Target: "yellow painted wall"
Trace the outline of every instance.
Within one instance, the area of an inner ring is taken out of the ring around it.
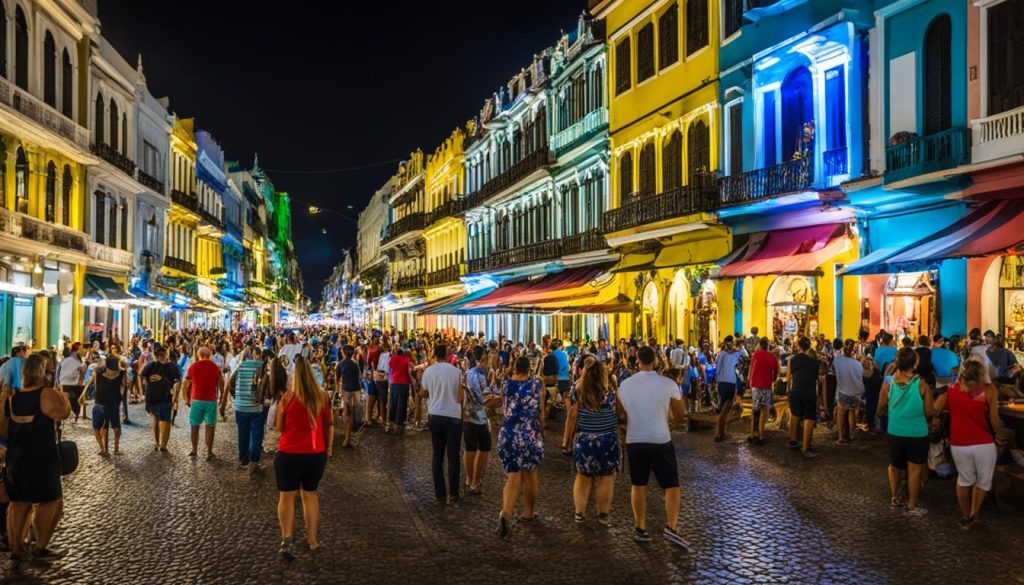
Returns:
[[[717,320],[719,337],[723,339],[725,335],[731,335],[735,330],[735,302],[733,298],[733,292],[735,283],[735,279],[722,279],[715,281],[717,302]],[[712,340],[716,345],[720,340]]]

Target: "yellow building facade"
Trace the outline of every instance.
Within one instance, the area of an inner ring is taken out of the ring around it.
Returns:
[[[614,337],[628,337],[634,333],[664,341],[677,338],[693,341],[703,336],[713,337],[721,326],[715,305],[718,295],[707,264],[729,253],[733,242],[728,229],[716,222],[717,193],[713,180],[719,165],[718,49],[719,3],[672,0],[611,0],[595,3],[591,10],[606,21],[609,67],[608,77],[611,187],[611,210],[605,214],[604,232],[609,243],[622,257],[617,268],[620,293],[634,300],[634,314],[619,315],[613,325]]]
[[[168,211],[165,247],[164,278],[163,284],[174,292],[184,296],[190,295],[189,289],[197,278],[197,230],[200,219],[199,204],[196,192],[195,159],[197,150],[192,119],[179,119],[175,117],[171,138],[171,206]]]
[[[464,153],[463,149],[466,133],[460,128],[454,131],[426,158],[426,228],[422,231],[425,244],[426,272],[425,294],[428,302],[463,291],[460,278],[465,274],[465,247],[467,239],[465,223],[457,213],[458,198],[464,195]]]

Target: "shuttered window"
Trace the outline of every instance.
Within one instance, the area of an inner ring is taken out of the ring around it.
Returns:
[[[682,186],[682,136],[680,130],[675,130],[664,144],[662,150],[662,190],[667,191]]]
[[[733,175],[741,173],[743,169],[743,138],[742,115],[742,103],[739,102],[728,106],[729,140],[729,173]]]
[[[707,0],[687,0],[686,6],[687,12],[686,16],[687,30],[687,44],[686,51],[688,56],[692,55],[701,49],[708,45],[708,27]]]
[[[631,86],[630,72],[631,62],[631,54],[630,39],[625,37],[616,47],[615,59],[616,61],[616,95],[617,95],[629,90]]]
[[[619,167],[620,197],[623,199],[633,193],[633,161],[631,152],[626,152],[620,159]]]
[[[653,23],[648,23],[639,30],[637,34],[637,81],[639,83],[653,76],[655,72],[654,53],[654,28]]]
[[[648,142],[641,150],[639,161],[639,191],[641,195],[649,195],[655,193],[655,148],[653,142]]]
[[[724,32],[723,37],[727,38],[739,31],[742,26],[743,4],[743,0],[723,0],[723,22]]]
[[[933,20],[927,29],[924,46],[924,135],[932,135],[948,129],[952,126],[951,116],[951,18],[944,13]]]
[[[688,183],[693,183],[696,176],[700,173],[707,173],[710,169],[710,143],[709,130],[707,124],[702,120],[698,120],[690,125],[687,136],[688,156]]]
[[[679,57],[678,44],[679,31],[678,14],[678,4],[674,3],[660,16],[658,25],[659,45],[659,69],[663,69],[672,64],[676,63]]]
[[[993,115],[1024,106],[1024,0],[1007,0],[988,9],[988,115]]]

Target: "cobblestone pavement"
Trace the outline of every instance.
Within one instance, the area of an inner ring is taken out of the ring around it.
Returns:
[[[234,422],[219,425],[214,461],[188,459],[187,418],[179,416],[168,454],[152,452],[150,426],[139,406],[131,414],[141,424],[126,428],[121,456],[101,459],[84,421],[68,430],[81,448],[82,465],[65,483],[66,507],[55,542],[70,554],[50,567],[32,564],[16,571],[4,566],[4,583],[517,583],[738,583],[864,584],[883,583],[1024,583],[1020,557],[1024,538],[1021,519],[985,508],[983,525],[968,534],[958,529],[952,480],[932,480],[922,502],[931,511],[926,517],[909,519],[889,508],[885,475],[885,449],[879,440],[848,447],[823,445],[820,458],[808,462],[786,449],[782,435],[773,432],[766,447],[750,447],[738,440],[715,445],[706,431],[676,434],[684,501],[679,528],[693,546],[692,554],[671,546],[658,536],[646,545],[632,541],[627,476],[617,477],[612,528],[600,528],[592,519],[579,527],[572,520],[571,463],[558,453],[556,432],[547,433],[548,455],[540,469],[539,523],[517,525],[505,541],[492,533],[500,506],[501,470],[496,456],[489,461],[484,496],[466,498],[458,507],[437,507],[432,494],[429,433],[410,432],[402,439],[369,429],[354,450],[336,452],[321,486],[321,550],[314,554],[297,544],[297,560],[287,563],[277,557],[276,495],[272,472],[255,478],[235,468]],[[659,489],[649,490],[649,527],[659,529],[663,512]],[[301,522],[297,519],[296,541],[303,541]]]

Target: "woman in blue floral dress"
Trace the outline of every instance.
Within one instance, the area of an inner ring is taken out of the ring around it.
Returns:
[[[503,494],[503,506],[499,518],[497,533],[504,538],[509,532],[511,518],[521,490],[523,494],[523,507],[521,520],[528,521],[535,519],[534,508],[539,487],[536,469],[543,457],[543,438],[540,421],[540,416],[543,411],[542,386],[541,380],[531,375],[531,363],[528,357],[520,357],[515,360],[513,377],[505,381],[502,391],[504,420],[498,436],[498,453],[507,476]]]
[[[610,522],[609,516],[614,484],[614,474],[619,471],[621,457],[618,428],[621,411],[615,394],[611,387],[607,370],[601,362],[594,362],[585,369],[578,383],[568,423],[575,433],[573,453],[577,472],[573,490],[575,509],[575,520],[578,524],[584,521],[591,488],[596,484],[595,495],[598,522],[607,526]]]

